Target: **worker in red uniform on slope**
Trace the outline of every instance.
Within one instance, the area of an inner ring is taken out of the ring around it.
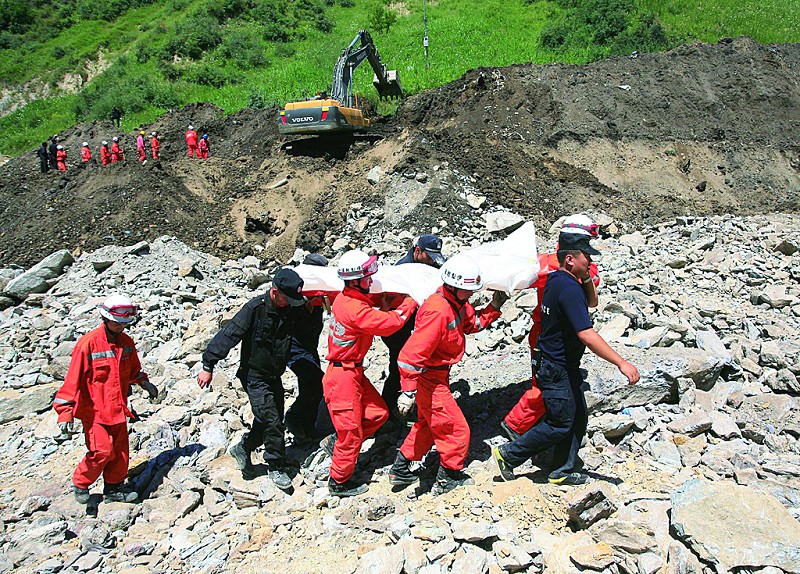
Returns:
[[[364,373],[363,362],[375,335],[389,335],[403,326],[418,305],[407,295],[396,309],[388,311],[373,308],[369,295],[373,275],[378,270],[377,256],[370,256],[358,249],[343,254],[338,265],[338,275],[345,283],[344,291],[335,299],[332,308],[333,322],[330,328],[327,359],[329,364],[323,379],[323,392],[336,433],[332,451],[329,485],[330,493],[337,496],[353,496],[367,491],[367,484],[357,484],[352,478],[362,443],[383,425],[389,414],[386,404]],[[322,448],[328,450],[334,439],[333,435],[324,439]]]
[[[463,471],[467,455],[470,437],[469,426],[449,387],[449,371],[464,355],[466,343],[465,334],[480,332],[500,316],[500,308],[509,297],[504,293],[496,290],[490,303],[478,314],[468,301],[473,294],[483,288],[479,265],[467,255],[457,255],[443,264],[441,274],[443,285],[421,305],[417,313],[414,331],[400,353],[398,361],[401,377],[402,394],[398,400],[398,408],[402,414],[409,412],[416,401],[418,418],[402,445],[390,472],[390,484],[398,486],[413,484],[418,477],[411,471],[409,461],[420,461],[435,443],[440,457],[440,465],[432,493],[443,494],[462,484],[475,484]]]
[[[113,295],[105,300],[99,310],[103,320],[103,324],[80,338],[73,350],[70,364],[64,383],[55,395],[53,406],[57,413],[62,440],[71,434],[74,417],[82,421],[88,452],[73,473],[74,494],[78,503],[85,504],[89,501],[89,489],[102,473],[104,480],[104,497],[106,501],[135,502],[138,497],[137,492],[121,487],[128,474],[129,450],[127,419],[133,415],[126,404],[131,384],[139,384],[153,400],[159,393],[143,371],[132,339],[122,331],[136,319],[137,308],[127,296]]]
[[[546,413],[542,394],[536,383],[535,373],[532,372],[532,387],[526,391],[500,424],[501,428],[511,441],[515,440],[530,429]],[[541,303],[548,275],[559,268],[556,252],[539,255],[540,270],[536,281],[530,287],[537,288],[537,303],[532,313],[533,325],[529,334],[529,341],[532,357],[541,331]],[[587,236],[592,239],[598,236],[599,228],[587,215],[577,214],[565,218],[560,231],[559,239],[565,234]],[[598,305],[597,287],[600,281],[597,265],[591,262],[589,270],[591,280],[582,285],[587,295],[588,307],[593,308]]]
[[[103,140],[101,144],[100,150],[101,164],[105,166],[112,162],[112,158],[111,153],[108,147],[108,141]]]
[[[58,170],[62,171],[66,171],[66,166],[67,154],[62,145],[57,146],[56,158],[57,166]]]
[[[200,157],[204,159],[208,159],[210,151],[210,147],[208,139],[208,134],[203,134],[202,138],[198,141],[198,149],[200,153]]]
[[[158,137],[158,133],[154,130],[151,134],[151,154],[153,159],[159,159],[159,154],[161,145]]]
[[[83,142],[81,150],[81,160],[84,164],[91,161],[91,153],[88,142]]]
[[[188,151],[188,155],[191,159],[194,153],[197,158],[201,158],[200,152],[198,148],[198,138],[197,134],[192,125],[189,125],[185,137],[187,145]]]
[[[119,146],[119,138],[115,136],[112,138],[111,157],[111,162],[121,162],[125,160],[124,154],[124,150]]]
[[[137,137],[136,142],[138,157],[138,161],[142,162],[146,161],[146,157],[145,144],[144,138],[145,132],[140,130],[139,134]]]

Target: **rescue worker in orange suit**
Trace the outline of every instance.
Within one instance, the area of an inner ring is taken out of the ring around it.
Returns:
[[[201,158],[206,159],[209,157],[210,147],[208,141],[208,134],[203,134],[202,138],[198,141],[198,148]]]
[[[62,171],[66,171],[66,166],[67,154],[62,145],[58,145],[56,155],[57,166],[58,170]]]
[[[138,161],[142,162],[146,161],[146,156],[144,136],[145,132],[144,131],[140,131],[137,137],[136,142],[138,157]]]
[[[389,359],[388,374],[383,386],[382,397],[391,411],[389,425],[394,422],[391,417],[396,417],[397,407],[397,401],[400,394],[400,374],[397,364],[397,360],[401,350],[413,332],[415,318],[413,314],[408,323],[395,333],[382,339],[389,351]],[[406,255],[394,264],[401,265],[409,263],[420,263],[438,268],[445,262],[445,257],[441,254],[443,242],[437,235],[424,234],[416,238],[413,245]]]
[[[500,316],[500,308],[509,297],[504,293],[496,290],[490,303],[478,313],[469,302],[470,297],[483,287],[479,265],[467,255],[457,255],[446,261],[441,270],[442,286],[422,304],[417,313],[415,329],[400,353],[398,364],[400,369],[402,394],[398,400],[398,408],[402,414],[408,413],[416,402],[418,419],[402,444],[390,472],[390,483],[395,486],[407,486],[419,479],[410,468],[410,461],[420,461],[435,443],[440,459],[440,465],[432,491],[434,495],[445,493],[461,485],[475,483],[464,471],[470,438],[469,426],[450,389],[449,382],[449,371],[464,355],[466,345],[465,334],[476,333],[485,328]]]
[[[111,162],[121,162],[125,160],[124,155],[124,151],[119,145],[119,138],[115,136],[112,138],[111,155]]]
[[[191,159],[194,153],[196,157],[200,158],[200,152],[198,148],[198,138],[197,134],[192,125],[189,125],[185,137],[187,145],[188,151],[188,155]]]
[[[523,395],[499,425],[511,441],[515,440],[530,429],[545,413],[545,406],[541,391],[536,384],[535,372],[532,372],[532,386]],[[533,360],[534,351],[541,331],[541,304],[548,275],[559,268],[556,252],[539,256],[540,269],[537,280],[530,286],[537,289],[537,304],[532,313],[533,325],[529,334],[529,343]],[[585,235],[591,238],[598,237],[599,227],[584,215],[578,214],[565,218],[559,235],[568,234]],[[597,288],[600,282],[597,265],[591,262],[589,272],[592,281],[583,285],[589,307],[596,307],[598,303]]]
[[[327,359],[329,364],[323,379],[323,392],[336,433],[332,451],[329,485],[330,494],[337,496],[353,496],[368,491],[368,486],[352,479],[359,453],[364,440],[372,435],[385,423],[389,415],[386,404],[364,373],[363,362],[375,336],[389,335],[403,326],[418,305],[411,297],[405,296],[395,310],[382,310],[374,308],[369,293],[378,266],[377,257],[368,255],[360,250],[352,250],[342,255],[338,267],[338,277],[344,281],[345,287],[332,306],[333,323],[330,328]],[[322,448],[329,451],[334,434],[323,441]]]
[[[161,145],[156,130],[151,135],[151,154],[153,159],[159,159],[159,153]]]
[[[101,165],[105,166],[112,162],[112,156],[110,151],[108,147],[108,141],[103,140],[100,147],[100,151]]]
[[[88,142],[83,142],[81,150],[81,160],[83,163],[87,163],[91,161],[91,153]]]
[[[107,298],[99,309],[104,324],[80,338],[72,352],[72,358],[64,383],[55,395],[53,407],[57,413],[61,435],[57,439],[67,438],[72,432],[72,426],[75,418],[82,421],[88,452],[75,470],[73,476],[73,493],[79,503],[86,504],[90,498],[89,488],[102,475],[104,479],[104,497],[106,501],[134,502],[139,498],[136,492],[123,487],[122,483],[128,477],[129,449],[127,419],[133,416],[126,402],[131,384],[139,384],[153,400],[159,392],[141,369],[141,365],[133,340],[122,331],[136,320],[137,308],[127,296],[114,295]]]

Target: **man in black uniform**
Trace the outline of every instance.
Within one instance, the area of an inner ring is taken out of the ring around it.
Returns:
[[[296,375],[298,382],[298,396],[286,413],[285,422],[288,429],[294,436],[297,442],[309,441],[317,436],[317,416],[323,395],[322,380],[324,373],[320,365],[320,360],[317,348],[323,327],[323,302],[321,297],[312,297],[307,302],[304,307],[308,313],[306,319],[308,327],[303,333],[292,338],[291,353],[288,366]],[[322,254],[308,254],[302,264],[326,267],[329,262]],[[327,408],[323,411],[327,416]]]
[[[58,170],[57,162],[58,142],[58,138],[55,134],[51,140],[48,150],[49,156],[50,169],[54,170]]]
[[[47,144],[46,142],[42,142],[41,146],[37,151],[37,155],[40,161],[40,167],[41,173],[46,173],[49,171],[49,167],[48,163],[49,159]]]
[[[549,475],[549,482],[555,484],[582,484],[587,481],[578,452],[587,427],[588,413],[583,390],[584,383],[580,369],[580,362],[586,347],[601,358],[615,365],[632,385],[641,379],[637,368],[625,360],[595,331],[588,312],[587,295],[583,285],[593,281],[588,273],[592,255],[599,255],[598,251],[589,244],[589,236],[565,233],[559,236],[559,248],[557,255],[560,267],[548,276],[542,299],[542,332],[538,339],[533,361],[538,386],[541,390],[546,414],[530,429],[514,441],[491,449],[503,480],[514,480],[513,468],[534,455],[554,446],[553,469]]]
[[[306,301],[302,294],[303,281],[295,271],[285,268],[276,273],[272,286],[266,293],[251,300],[235,315],[211,341],[202,356],[202,370],[198,375],[198,384],[202,389],[210,383],[215,365],[227,356],[231,349],[241,341],[242,345],[240,366],[237,375],[247,393],[254,417],[252,428],[241,441],[231,446],[229,450],[246,477],[253,474],[250,455],[259,445],[264,444],[264,459],[268,467],[269,477],[277,487],[286,490],[291,488],[291,480],[285,470],[284,417],[284,394],[281,378],[289,359],[293,334],[303,336],[303,330],[308,328],[304,306]]]
[[[114,105],[111,112],[110,117],[112,124],[119,128],[120,126],[120,122],[122,114],[121,110]]]
[[[390,410],[390,417],[396,421],[398,416],[397,403],[400,393],[400,375],[397,362],[401,350],[410,337],[414,327],[416,310],[402,328],[393,334],[382,338],[389,351],[389,371],[383,386],[382,397]],[[442,253],[442,241],[437,235],[425,234],[418,237],[406,255],[394,264],[399,265],[410,263],[420,263],[439,268],[446,260]]]

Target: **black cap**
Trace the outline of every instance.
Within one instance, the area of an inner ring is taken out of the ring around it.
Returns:
[[[437,266],[441,266],[446,261],[445,257],[441,253],[443,242],[438,236],[430,234],[424,234],[419,237],[416,242],[416,245],[428,253],[431,258]]]
[[[273,279],[273,286],[282,292],[286,297],[291,306],[299,306],[304,304],[306,300],[302,294],[302,288],[304,284],[303,280],[294,270],[287,268],[282,268],[276,274]]]
[[[310,265],[326,267],[328,266],[328,259],[322,255],[317,253],[311,253],[306,255],[302,263],[306,265]]]
[[[600,255],[600,251],[591,246],[589,240],[589,236],[580,234],[568,233],[561,233],[559,236],[559,242],[558,247],[559,251],[581,251],[591,256]]]

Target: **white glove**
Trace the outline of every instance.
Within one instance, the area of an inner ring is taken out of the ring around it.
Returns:
[[[66,436],[74,434],[74,423],[71,421],[67,422],[59,422],[58,424],[59,430],[62,436]]]
[[[156,386],[148,380],[142,382],[140,386],[147,392],[151,401],[158,397],[159,392]]]
[[[399,414],[403,417],[407,417],[411,412],[416,402],[416,391],[405,391],[407,392],[402,392],[398,399],[397,404]]]

